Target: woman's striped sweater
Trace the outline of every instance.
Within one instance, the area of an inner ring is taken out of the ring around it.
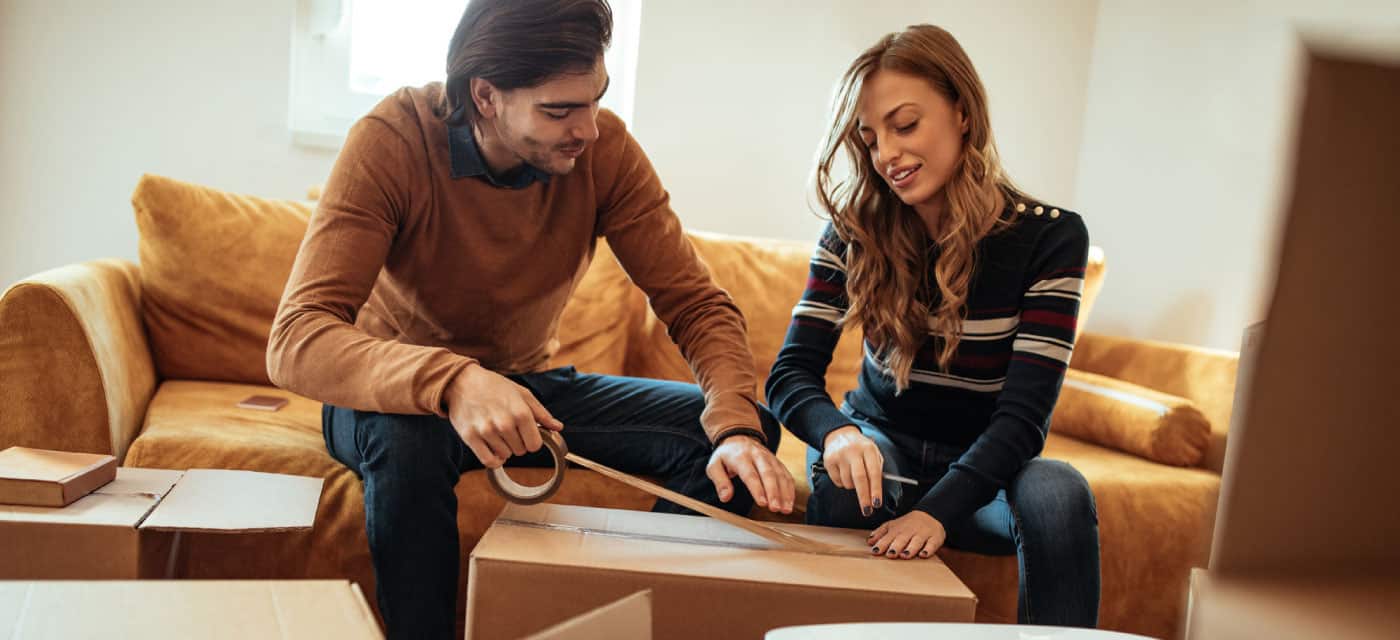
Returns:
[[[967,517],[1006,487],[1023,465],[1042,451],[1050,419],[1072,351],[1089,244],[1087,231],[1079,214],[1043,206],[1018,204],[1007,211],[1014,223],[979,242],[961,341],[946,371],[936,364],[942,339],[930,331],[913,364],[909,388],[899,395],[881,360],[879,345],[865,344],[858,388],[846,395],[846,405],[882,428],[908,433],[921,439],[967,448],[964,454],[915,506],[945,523]],[[825,377],[848,305],[846,290],[846,245],[829,224],[818,242],[810,266],[810,276],[766,385],[768,403],[791,431],[819,450],[830,431],[851,424],[825,391]],[[929,245],[935,259],[938,246]]]

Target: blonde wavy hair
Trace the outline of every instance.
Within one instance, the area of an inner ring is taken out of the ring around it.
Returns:
[[[916,25],[884,37],[857,58],[844,75],[833,105],[832,125],[819,158],[815,182],[819,203],[846,245],[848,311],[843,322],[860,325],[900,391],[907,389],[914,358],[930,330],[943,341],[938,356],[939,367],[946,371],[960,341],[979,240],[1011,222],[1002,215],[1007,203],[1025,198],[1004,173],[993,139],[985,89],[967,54],[951,34],[933,25]],[[936,196],[947,200],[934,241],[942,249],[934,265],[936,299],[926,278],[930,257],[928,231],[918,214],[896,196],[876,170],[858,131],[857,105],[864,81],[878,70],[891,70],[924,78],[967,118],[960,157],[946,185]],[[833,166],[841,149],[847,153],[851,176],[842,180],[833,179]]]

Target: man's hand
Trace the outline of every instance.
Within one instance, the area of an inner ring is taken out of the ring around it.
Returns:
[[[856,426],[850,425],[834,430],[826,436],[822,455],[823,465],[834,484],[838,487],[856,491],[862,514],[868,517],[873,513],[873,508],[881,508],[883,497],[883,457],[877,445]]]
[[[712,454],[706,472],[714,484],[721,502],[728,502],[735,492],[730,478],[738,476],[760,507],[765,507],[774,512],[791,513],[795,499],[795,488],[792,476],[771,451],[755,438],[745,435],[734,435],[721,441]]]
[[[872,544],[872,554],[883,554],[886,558],[897,559],[930,558],[946,541],[946,530],[938,520],[923,511],[914,510],[905,515],[885,523],[876,529],[868,536],[867,543]]]
[[[472,364],[456,375],[445,392],[449,418],[456,432],[486,468],[501,467],[509,457],[536,451],[543,445],[539,426],[559,432],[564,427],[539,402],[528,389],[478,364]]]

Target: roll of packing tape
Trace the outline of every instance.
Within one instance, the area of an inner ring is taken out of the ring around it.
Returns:
[[[568,454],[568,447],[557,432],[541,428],[541,435],[544,445],[554,457],[554,471],[551,477],[545,484],[534,486],[520,484],[508,475],[504,467],[500,467],[490,470],[488,477],[494,489],[509,501],[524,505],[534,504],[548,500],[562,485],[567,467],[566,458]]]

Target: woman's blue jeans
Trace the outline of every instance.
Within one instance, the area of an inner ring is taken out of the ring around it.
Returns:
[[[943,523],[947,534],[946,547],[989,555],[1017,555],[1019,572],[1018,621],[1025,624],[1096,627],[1100,594],[1100,562],[1097,518],[1093,496],[1085,479],[1072,466],[1060,461],[1037,458],[1030,460],[1005,489],[999,491],[995,499],[962,521]],[[843,410],[852,417],[852,422],[877,444],[884,458],[884,472],[907,476],[921,483],[915,487],[886,479],[883,484],[882,507],[863,517],[855,491],[837,487],[826,473],[810,473],[812,492],[808,502],[807,521],[813,524],[870,530],[889,520],[909,512],[962,454],[964,449],[926,441],[892,429],[882,428],[847,407]],[[809,469],[821,456],[816,450],[808,448]]]

